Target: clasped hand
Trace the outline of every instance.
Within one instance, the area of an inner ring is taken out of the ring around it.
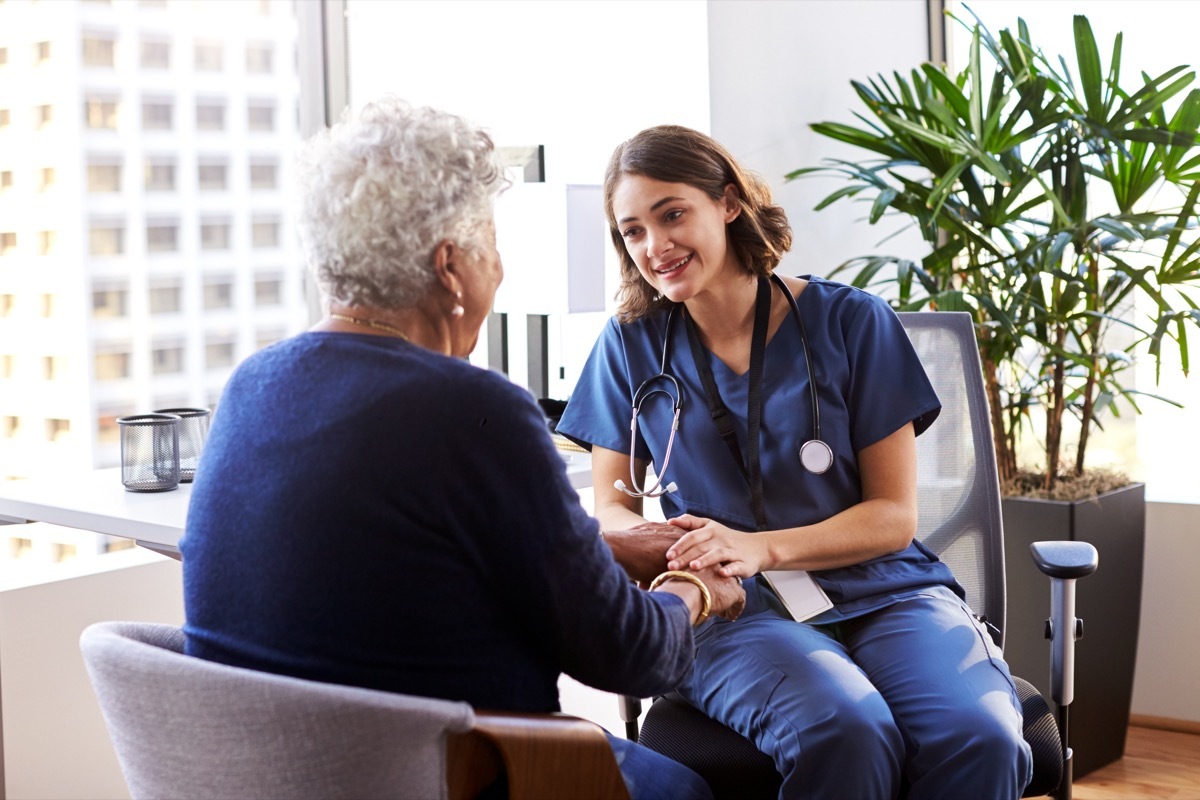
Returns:
[[[676,548],[681,536],[689,535],[687,529],[677,524],[646,522],[627,529],[603,531],[603,535],[617,560],[631,577],[645,587],[658,575],[669,569],[682,569],[695,573],[709,589],[713,603],[711,613],[730,619],[736,619],[744,607],[745,595],[738,577],[721,569],[715,561],[708,565],[692,568],[687,564],[672,566],[668,564],[668,553]]]

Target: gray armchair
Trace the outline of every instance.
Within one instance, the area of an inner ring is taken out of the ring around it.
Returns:
[[[81,650],[126,781],[134,798],[290,798],[400,798],[456,800],[474,797],[503,773],[511,798],[586,797],[598,800],[629,800],[605,733],[595,724],[567,716],[478,712],[466,703],[419,697],[311,681],[227,666],[184,655],[182,629],[169,625],[127,622],[101,622],[88,627],[81,636]]]

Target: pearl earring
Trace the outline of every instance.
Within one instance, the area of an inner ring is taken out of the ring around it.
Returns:
[[[456,318],[464,316],[465,310],[462,304],[462,292],[458,291],[456,294],[456,299],[458,302],[451,308],[451,316]]]

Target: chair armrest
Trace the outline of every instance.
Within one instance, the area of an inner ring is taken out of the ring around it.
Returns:
[[[449,735],[447,744],[448,778],[451,799],[473,797],[497,776],[501,764],[508,777],[509,797],[513,800],[538,800],[550,797],[568,797],[583,800],[629,800],[629,796],[606,735],[600,727],[588,721],[562,714],[529,714],[477,711],[474,727],[469,732]]]
[[[1095,547],[1089,543],[1078,541],[1044,541],[1031,543],[1030,548],[1033,559],[1040,571],[1052,578],[1067,579],[1075,579],[1085,577],[1093,573],[1098,567],[1098,553]]]

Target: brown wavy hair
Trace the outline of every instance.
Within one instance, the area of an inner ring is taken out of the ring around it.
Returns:
[[[715,200],[723,199],[726,186],[731,184],[736,188],[740,207],[740,214],[726,226],[727,239],[742,266],[751,274],[766,277],[773,271],[792,244],[792,232],[784,210],[773,202],[769,186],[756,174],[742,168],[722,145],[707,135],[682,126],[664,125],[644,130],[616,147],[605,172],[604,187],[605,210],[613,243],[620,258],[621,283],[617,294],[618,306],[617,317],[622,323],[635,320],[671,303],[643,279],[627,250],[613,212],[613,197],[617,185],[625,175],[640,175],[655,180],[692,186]]]

